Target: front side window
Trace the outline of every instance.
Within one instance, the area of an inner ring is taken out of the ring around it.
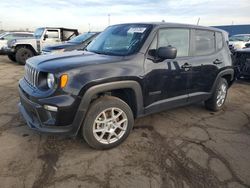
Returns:
[[[215,46],[215,33],[213,31],[201,30],[195,30],[195,55],[197,56],[204,55],[208,55],[214,53],[216,51]]]
[[[139,51],[150,32],[152,28],[152,25],[148,24],[123,24],[121,25],[116,25],[108,27],[105,31],[100,34],[95,40],[93,40],[87,48],[87,50],[96,53],[110,55],[123,56],[130,55],[134,54]]]
[[[59,38],[59,31],[57,30],[48,30],[47,29],[46,34],[48,37],[49,38],[57,38],[55,39]]]
[[[6,40],[10,40],[14,37],[13,36],[12,34],[8,34],[3,37],[5,41]]]
[[[177,57],[181,57],[188,56],[189,54],[189,47],[190,41],[189,43],[190,30],[188,29],[161,29],[160,31],[159,29],[158,47],[158,48],[161,47],[171,46],[176,48],[177,50]]]

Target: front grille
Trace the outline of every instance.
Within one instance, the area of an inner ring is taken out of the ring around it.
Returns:
[[[33,67],[27,64],[25,66],[25,76],[24,76],[26,80],[31,86],[36,87],[38,84],[39,71],[38,71]]]

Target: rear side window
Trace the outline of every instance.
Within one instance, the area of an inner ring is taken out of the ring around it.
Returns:
[[[202,55],[208,55],[214,53],[216,51],[215,44],[215,33],[213,31],[199,30],[195,30],[195,55],[199,56]]]
[[[76,31],[72,31],[64,30],[62,31],[63,33],[63,40],[68,40],[72,39],[77,36],[77,32]]]
[[[218,50],[222,49],[223,45],[223,38],[222,33],[216,32],[216,49]]]
[[[170,45],[176,48],[177,48],[177,57],[189,56],[189,42],[190,30],[188,29],[161,29],[160,31],[159,29],[158,47],[165,47]]]

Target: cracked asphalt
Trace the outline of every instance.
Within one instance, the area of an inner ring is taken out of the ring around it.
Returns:
[[[22,77],[24,67],[11,62],[4,56],[0,56],[0,177],[0,188],[14,188],[71,187],[100,187],[107,188],[112,187],[117,188],[128,187],[145,188],[149,187],[156,188],[218,188],[222,187],[235,188],[250,188],[250,84],[245,81],[235,83],[229,92],[225,107],[223,111],[215,113],[205,110],[202,104],[198,104],[166,111],[137,119],[133,131],[125,142],[118,147],[107,151],[97,151],[89,148],[80,136],[74,139],[63,137],[43,135],[29,129],[17,110],[18,96],[18,80]]]

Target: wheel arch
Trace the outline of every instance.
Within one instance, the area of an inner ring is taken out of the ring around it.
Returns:
[[[75,117],[73,124],[74,127],[77,128],[76,132],[77,134],[85,118],[85,116],[92,101],[98,97],[99,97],[106,94],[110,94],[111,96],[115,96],[123,100],[130,104],[128,104],[132,109],[135,118],[142,115],[144,111],[143,104],[143,100],[142,89],[139,83],[135,81],[131,80],[128,81],[118,81],[101,84],[90,87],[84,94],[82,98]],[[132,94],[132,96],[128,95]],[[125,97],[130,96],[127,98]]]
[[[219,72],[213,85],[212,89],[212,93],[213,93],[217,85],[221,78],[227,79],[225,80],[227,81],[229,88],[232,85],[235,79],[234,74],[234,69],[230,68],[231,69],[226,69]]]
[[[37,55],[37,52],[36,51],[31,44],[17,44],[15,48],[15,53],[16,53],[18,49],[23,48],[27,48],[31,50],[34,54],[35,55]]]

